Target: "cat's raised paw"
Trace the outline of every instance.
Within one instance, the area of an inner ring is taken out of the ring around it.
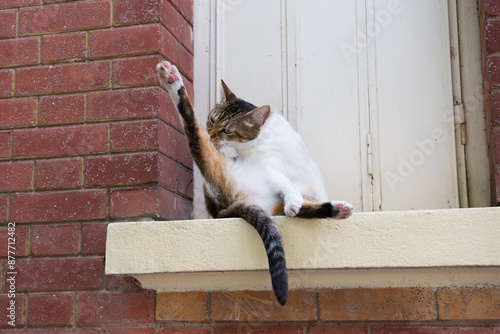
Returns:
[[[339,212],[335,215],[335,217],[333,218],[340,219],[345,219],[352,215],[354,209],[352,205],[344,201],[332,201],[331,203],[334,209]]]
[[[179,89],[183,86],[182,78],[176,66],[167,61],[164,61],[157,64],[156,68],[159,80],[167,89],[171,97],[177,106],[179,100],[178,93]]]

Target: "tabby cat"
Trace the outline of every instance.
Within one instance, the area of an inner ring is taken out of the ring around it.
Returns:
[[[282,116],[271,112],[269,106],[257,107],[239,98],[222,82],[225,98],[210,112],[206,127],[198,119],[177,68],[165,60],[157,65],[158,77],[167,89],[182,119],[191,153],[204,178],[204,188],[207,210],[214,218],[241,217],[256,228],[261,237],[267,253],[273,289],[278,302],[282,305],[286,303],[288,296],[288,279],[282,240],[278,229],[271,216],[284,214],[291,217],[314,218],[348,218],[352,213],[354,207],[343,201],[328,202],[326,193],[319,169],[311,159],[301,138]]]

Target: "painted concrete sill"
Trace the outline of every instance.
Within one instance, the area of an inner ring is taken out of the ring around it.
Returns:
[[[276,217],[276,221],[282,233],[289,272],[289,288],[332,288],[422,286],[454,286],[492,284],[500,284],[500,208],[488,208],[368,213],[357,213],[345,221],[327,220],[307,220]],[[267,290],[271,288],[265,252],[257,232],[242,219],[212,219],[207,220],[130,222],[109,224],[106,251],[106,274],[132,275],[140,281],[143,287],[159,291],[220,290]]]

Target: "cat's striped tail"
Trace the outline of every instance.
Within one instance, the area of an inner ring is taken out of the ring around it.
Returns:
[[[288,297],[288,278],[284,252],[282,243],[282,239],[278,228],[270,215],[259,207],[245,202],[234,203],[229,209],[221,211],[221,216],[228,217],[239,217],[244,219],[256,229],[260,236],[264,244],[267,254],[272,283],[273,290],[278,301],[281,305],[285,305]]]

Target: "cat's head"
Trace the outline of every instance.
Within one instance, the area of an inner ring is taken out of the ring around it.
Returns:
[[[221,80],[224,96],[223,100],[209,113],[207,123],[207,130],[211,138],[214,143],[244,143],[254,139],[259,135],[260,129],[267,119],[270,113],[270,107],[266,105],[261,107],[257,107],[250,103],[239,98],[229,89],[225,83]]]

